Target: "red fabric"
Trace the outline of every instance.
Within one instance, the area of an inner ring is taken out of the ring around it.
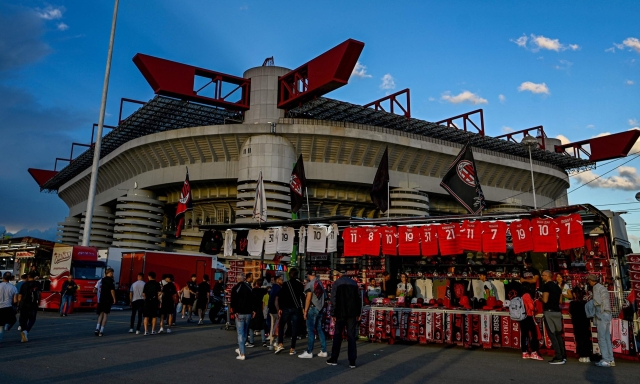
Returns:
[[[533,239],[531,231],[531,222],[527,219],[524,219],[515,221],[510,224],[510,231],[515,254],[531,251],[533,250]]]
[[[362,256],[361,247],[361,242],[360,240],[361,232],[360,228],[345,228],[342,233],[342,236],[344,244],[344,249],[343,256],[346,257]]]
[[[533,250],[535,252],[557,252],[558,248],[557,235],[557,225],[555,219],[543,219],[537,218],[532,220]]]
[[[460,230],[460,236],[459,241],[461,249],[465,251],[482,251],[482,233],[483,227],[481,222],[477,221],[469,221],[465,220],[462,224]]]
[[[529,293],[524,293],[522,297],[523,303],[526,311],[526,315],[532,317],[534,314],[534,304],[532,299]]]
[[[483,233],[482,240],[483,252],[488,253],[494,252],[495,253],[506,253],[506,240],[507,224],[501,221],[497,221],[493,222],[483,222]]]
[[[382,238],[382,253],[385,255],[397,256],[397,234],[396,227],[390,226],[380,227]]]
[[[420,248],[421,228],[416,226],[398,226],[398,241],[399,245],[398,250],[399,255],[404,256],[420,256]]]
[[[437,229],[438,225],[426,225],[421,227],[422,233],[421,252],[423,257],[432,256],[438,256]]]
[[[362,246],[361,250],[364,255],[379,256],[381,248],[381,236],[379,227],[361,227],[361,238]]]
[[[460,231],[460,227],[456,222],[451,224],[443,224],[438,227],[438,237],[439,247],[441,255],[453,255],[460,254],[462,251],[459,243]]]
[[[559,229],[558,235],[559,239],[560,250],[565,250],[583,247],[585,242],[582,223],[582,220],[579,214],[572,214],[568,216],[559,217],[555,219],[557,225]]]

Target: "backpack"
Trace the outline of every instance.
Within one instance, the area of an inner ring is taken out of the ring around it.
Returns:
[[[510,318],[515,321],[522,321],[527,317],[526,310],[524,303],[521,297],[515,297],[510,301],[509,310]]]
[[[25,304],[29,305],[31,307],[35,307],[39,306],[40,302],[40,292],[39,285],[36,283],[32,284],[31,284],[30,288],[25,298],[24,297]]]

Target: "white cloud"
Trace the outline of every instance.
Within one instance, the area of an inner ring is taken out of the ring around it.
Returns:
[[[605,52],[610,52],[615,53],[616,48],[619,50],[624,50],[626,46],[631,51],[633,50],[640,54],[640,39],[633,37],[629,37],[619,44],[615,43],[613,43],[613,47],[611,47],[607,49],[605,49]]]
[[[574,51],[580,49],[579,45],[575,44],[569,44],[569,49],[574,50]]]
[[[627,85],[634,85],[634,81],[632,80],[626,80],[625,83]]]
[[[434,97],[430,97],[429,96],[428,101],[432,102],[436,100]]]
[[[526,48],[527,40],[528,42],[528,37],[523,35],[517,39],[514,40],[512,39],[509,40],[514,43],[520,47]]]
[[[506,97],[502,94],[499,94],[498,98],[501,103],[504,103],[506,101]]]
[[[567,144],[571,142],[566,136],[559,134],[561,135],[557,135],[555,138],[560,140],[562,145]]]
[[[621,166],[618,170],[618,175],[607,177],[602,177],[595,180],[594,179],[599,176],[590,171],[582,172],[573,176],[575,180],[582,184],[590,182],[586,187],[595,188],[603,188],[625,190],[635,190],[640,189],[640,176],[635,167],[625,166]]]
[[[449,91],[446,92],[442,95],[441,99],[449,102],[453,104],[463,103],[480,104],[487,104],[488,102],[487,100],[469,91],[464,91],[458,95],[452,96]]]
[[[637,126],[639,123],[637,119],[633,118],[628,120],[628,124],[631,126]]]
[[[615,47],[612,47],[605,49],[605,52],[608,52],[615,53]]]
[[[379,87],[384,90],[388,90],[395,89],[396,85],[395,80],[390,73],[386,74],[381,78],[382,82]]]
[[[550,94],[550,92],[547,86],[546,87],[546,83],[542,83],[538,84],[528,81],[525,82],[524,82],[518,87],[518,91],[522,92],[523,91],[529,91],[536,94]]]
[[[372,76],[373,75],[367,74],[367,67],[362,64],[358,61],[355,66],[353,70],[351,75],[360,78],[371,78]]]
[[[238,8],[242,11],[245,11],[249,9],[248,5],[243,5]]]
[[[514,43],[520,47],[524,48],[533,52],[537,52],[544,49],[558,52],[562,51],[569,50],[575,51],[580,49],[580,46],[577,44],[562,44],[558,39],[554,39],[550,38],[540,35],[531,34],[530,40],[527,36],[522,36],[515,40],[511,39],[510,41]]]
[[[39,17],[46,20],[53,20],[62,18],[62,14],[66,8],[62,7],[56,7],[48,6],[44,9],[36,8],[36,12],[37,12]]]
[[[512,128],[507,126],[503,126],[502,128],[502,132],[505,133],[509,133],[514,132],[514,128],[513,130]]]
[[[595,125],[591,124],[590,124],[585,127],[588,129],[594,129],[595,127]]]
[[[555,69],[560,70],[568,70],[573,64],[573,63],[567,60],[559,60],[559,65],[554,66]]]
[[[57,24],[57,29],[61,31],[65,31],[65,30],[69,29],[69,26],[63,22],[61,22]]]
[[[542,36],[536,36],[532,34],[532,43],[536,45],[538,49],[543,49],[552,50],[557,52],[561,50],[563,46],[559,41],[559,39],[552,39]]]

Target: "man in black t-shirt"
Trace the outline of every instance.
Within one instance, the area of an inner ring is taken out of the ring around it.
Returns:
[[[159,296],[161,289],[160,284],[155,280],[156,276],[155,272],[152,271],[148,273],[148,281],[145,285],[143,291],[144,304],[143,307],[144,324],[145,336],[149,335],[148,330],[149,319],[151,319],[152,324],[151,329],[151,335],[156,334],[155,329],[157,318],[157,311],[160,303]]]
[[[199,318],[198,325],[203,325],[203,321],[206,311],[209,300],[211,289],[209,282],[209,277],[206,273],[203,277],[203,281],[199,284],[197,289],[196,310],[197,308]]]
[[[542,273],[542,278],[543,284],[541,288],[545,324],[547,328],[548,334],[555,352],[555,357],[548,363],[556,365],[566,364],[566,353],[563,339],[562,338],[562,314],[560,310],[560,299],[562,294],[562,290],[558,284],[553,280],[551,271],[547,270]]]
[[[40,302],[41,287],[39,282],[35,280],[38,274],[34,271],[30,271],[28,275],[27,281],[22,284],[18,295],[20,319],[19,318],[22,342],[28,342],[28,334],[35,323],[36,317]]]
[[[98,321],[95,332],[94,332],[96,336],[103,336],[104,330],[112,305],[116,302],[115,289],[115,282],[113,277],[114,271],[112,268],[108,268],[105,273],[105,277],[101,278],[101,291],[97,309]]]
[[[165,278],[165,283],[162,288],[160,318],[160,328],[158,333],[164,333],[163,323],[166,316],[168,320],[167,323],[167,328],[166,332],[171,334],[171,326],[173,321],[173,317],[175,312],[175,300],[177,296],[177,290],[174,283],[172,281],[174,275],[168,274]]]
[[[298,332],[298,322],[302,315],[304,295],[304,286],[298,279],[299,270],[296,268],[289,269],[289,281],[285,282],[277,294],[275,303],[280,319],[278,331],[278,343],[275,349],[276,354],[284,350],[283,344],[284,334],[284,327],[289,321],[291,322],[292,336],[290,355],[296,355],[295,350]]]
[[[540,272],[535,268],[533,268],[531,259],[527,257],[524,262],[524,267],[520,281],[522,285],[524,291],[529,293],[533,297],[531,298],[535,298],[535,293],[539,286],[540,280]]]

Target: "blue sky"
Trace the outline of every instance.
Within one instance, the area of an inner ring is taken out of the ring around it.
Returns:
[[[605,132],[620,132],[640,125],[640,29],[637,22],[640,2],[554,1],[517,2],[497,1],[436,2],[326,1],[315,4],[293,1],[143,1],[121,0],[109,93],[106,124],[116,124],[120,97],[147,100],[153,97],[152,91],[130,59],[140,52],[236,75],[274,55],[276,65],[294,68],[350,37],[366,43],[360,62],[366,69],[328,97],[363,104],[407,87],[411,88],[413,117],[434,121],[483,107],[487,134],[497,136],[507,131],[542,125],[550,137],[561,135],[573,141],[589,138]],[[50,236],[69,211],[55,194],[39,193],[37,186],[25,170],[30,167],[52,169],[55,157],[68,157],[71,141],[89,142],[91,124],[97,122],[112,12],[113,1],[6,1],[0,4],[0,200],[0,231],[39,230]],[[596,204],[631,203],[640,187],[640,159],[636,159],[569,195],[571,203],[589,202]],[[626,161],[621,160],[572,178],[572,188]],[[626,222],[640,224],[640,213],[629,212]],[[609,207],[627,210],[640,209],[640,203]],[[640,237],[640,230],[629,233]]]

